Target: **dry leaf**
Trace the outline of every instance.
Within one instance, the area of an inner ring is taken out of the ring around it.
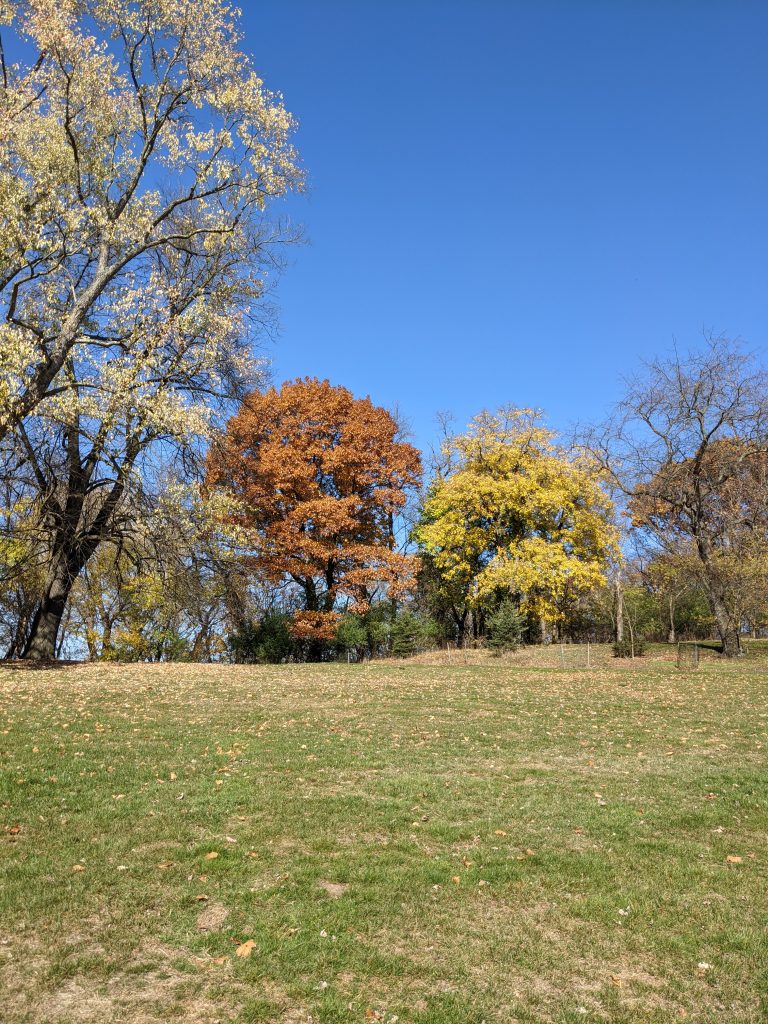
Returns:
[[[728,855],[726,858],[726,862],[731,863],[742,863],[742,857],[735,855]]]
[[[219,857],[219,853],[215,851],[212,851],[206,854],[204,859],[208,860],[212,860],[217,858]]]
[[[72,866],[72,871],[77,872],[81,872],[85,870],[85,867],[81,864],[76,864]]]
[[[256,944],[254,940],[250,939],[238,945],[235,953],[238,957],[245,958],[249,957]]]
[[[461,880],[460,876],[456,875],[451,877],[453,878],[451,879],[454,884],[460,884]]]
[[[498,836],[506,836],[507,832],[503,830],[499,829],[495,830],[494,834]]]
[[[208,895],[204,894],[200,894],[195,897],[196,901],[206,901],[209,899]]]
[[[169,861],[165,861],[157,864],[158,869],[166,869],[172,866],[173,866],[173,862]]]

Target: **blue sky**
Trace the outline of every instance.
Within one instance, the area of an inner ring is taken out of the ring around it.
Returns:
[[[699,344],[704,330],[741,337],[751,348],[764,349],[768,335],[768,60],[768,4],[726,0],[576,0],[553,2],[422,0],[261,0],[243,4],[246,44],[268,86],[281,91],[300,124],[297,140],[309,178],[309,192],[280,210],[305,223],[309,243],[289,254],[290,265],[277,291],[283,330],[271,353],[276,382],[303,374],[330,378],[389,407],[399,406],[423,448],[435,437],[434,413],[451,409],[460,426],[481,409],[506,403],[543,408],[555,427],[598,417],[621,392],[621,376],[635,369],[642,357]]]

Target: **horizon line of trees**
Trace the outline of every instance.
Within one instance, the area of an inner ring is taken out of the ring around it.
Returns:
[[[628,641],[639,650],[643,641],[718,638],[726,655],[738,654],[744,632],[759,636],[768,624],[768,456],[756,427],[764,371],[733,342],[711,338],[704,352],[651,364],[643,383],[635,381],[620,408],[622,435],[612,423],[582,431],[569,446],[561,445],[536,412],[507,408],[477,416],[464,433],[447,433],[424,484],[421,458],[392,414],[326,381],[307,378],[251,392],[186,475],[158,460],[155,502],[146,502],[147,488],[129,492],[119,504],[120,530],[102,540],[71,578],[50,646],[38,653],[30,640],[35,634],[59,537],[48,530],[49,502],[70,500],[65,479],[54,497],[34,487],[35,478],[3,472],[5,500],[1,552],[0,640],[5,657],[41,660],[74,653],[105,660],[177,660],[290,661],[403,656],[436,646],[514,648],[524,643]],[[651,441],[626,429],[630,409],[638,410]],[[688,450],[683,445],[682,417],[692,419]],[[661,404],[667,436],[660,448],[662,419],[652,419]],[[28,469],[31,456],[12,463]]]

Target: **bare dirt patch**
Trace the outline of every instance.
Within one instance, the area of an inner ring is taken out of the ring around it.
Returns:
[[[223,926],[229,915],[229,911],[220,901],[211,901],[205,905],[204,909],[198,914],[196,925],[198,930],[202,932],[212,932],[219,931]]]
[[[318,881],[318,887],[323,890],[333,899],[339,899],[345,895],[349,888],[348,883],[341,883],[325,880]]]

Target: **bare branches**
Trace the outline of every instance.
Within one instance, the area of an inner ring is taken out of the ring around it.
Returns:
[[[702,350],[648,362],[645,375],[629,381],[625,395],[607,424],[586,434],[581,442],[598,458],[609,480],[627,496],[633,526],[655,549],[676,554],[682,544],[696,554],[726,654],[738,652],[738,613],[746,578],[739,570],[761,557],[768,570],[768,495],[764,465],[768,457],[768,373],[740,344],[721,337],[709,337]]]

